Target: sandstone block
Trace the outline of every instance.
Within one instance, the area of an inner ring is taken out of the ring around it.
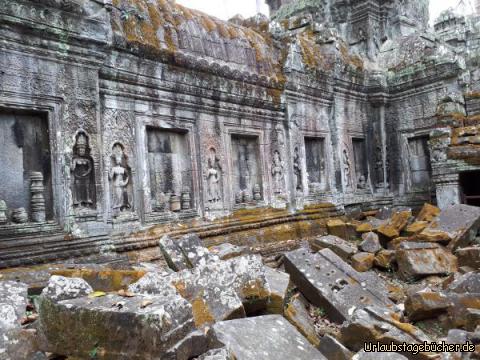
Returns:
[[[412,279],[419,278],[431,275],[446,275],[455,272],[457,267],[456,257],[444,248],[437,244],[433,243],[425,243],[405,242],[401,244],[396,252],[396,259],[398,266],[399,274],[405,279]]]
[[[138,295],[134,297],[127,298],[112,294],[104,296],[91,298],[86,297],[55,302],[45,297],[40,297],[38,328],[44,348],[42,350],[71,357],[90,358],[93,350],[97,359],[140,359],[163,358],[167,351],[188,335],[194,328],[192,308],[188,302],[179,296],[150,296]]]
[[[327,359],[332,360],[351,360],[354,354],[342,344],[335,338],[327,334],[322,337],[320,344],[319,350]]]
[[[94,291],[92,287],[84,280],[80,278],[70,278],[59,276],[53,275],[50,279],[46,288],[42,291],[42,295],[47,297],[54,301],[58,301],[76,298],[86,296]]]
[[[480,273],[476,272],[470,272],[465,274],[459,274],[452,279],[451,283],[445,289],[450,292],[460,293],[480,293]]]
[[[382,269],[391,269],[393,266],[396,260],[396,251],[394,250],[385,250],[385,249],[380,251],[375,255],[374,264],[375,266]]]
[[[314,239],[311,246],[313,250],[318,251],[327,248],[331,249],[334,253],[341,257],[342,259],[347,260],[358,251],[356,247],[351,243],[343,239],[333,235],[324,236],[320,237]]]
[[[329,220],[327,221],[327,225],[328,233],[346,240],[348,238],[347,233],[347,227],[344,221],[340,219],[332,219],[334,220]]]
[[[360,243],[359,247],[362,251],[375,254],[376,253],[382,249],[378,235],[373,232],[370,232],[362,234],[362,240],[364,240]]]
[[[405,230],[407,234],[407,235],[411,236],[419,233],[423,231],[429,224],[427,221],[415,221],[415,222],[407,226]]]
[[[209,249],[212,254],[216,255],[222,260],[228,260],[228,259],[248,254],[250,252],[249,251],[248,247],[244,246],[238,246],[228,243],[224,243],[213,247]]]
[[[363,272],[370,270],[373,266],[375,255],[371,253],[363,252],[362,252],[355,254],[352,258],[352,266],[356,271]]]
[[[307,309],[308,304],[301,294],[295,294],[291,299],[285,311],[285,317],[291,324],[295,326],[300,333],[314,346],[315,346],[317,349],[320,343],[320,339],[315,330],[315,326],[313,320],[310,316]]]
[[[446,312],[451,303],[446,295],[440,292],[434,292],[428,289],[427,289],[417,292],[408,296],[405,302],[405,309],[408,316],[411,321],[417,321],[436,317],[440,314]]]
[[[460,248],[454,253],[457,257],[459,266],[468,266],[474,269],[480,269],[480,246]]]
[[[376,275],[365,273],[359,273],[329,249],[325,249],[315,254],[311,254],[305,249],[299,249],[285,254],[285,269],[291,276],[292,281],[312,304],[325,309],[332,321],[342,322],[351,316],[354,309],[373,304],[377,304],[382,307],[393,308],[393,304],[387,297],[388,292],[385,284]]]
[[[270,298],[267,305],[267,309],[266,309],[269,314],[278,314],[282,315],[284,311],[285,300],[287,296],[290,279],[290,275],[286,273],[281,271],[275,270],[265,265],[265,276],[270,292]]]
[[[367,222],[364,222],[356,227],[356,231],[359,233],[363,233],[373,231],[374,228],[372,224]]]
[[[441,210],[437,207],[433,205],[427,203],[426,202],[417,216],[416,219],[417,222],[430,222],[433,220],[440,214]]]

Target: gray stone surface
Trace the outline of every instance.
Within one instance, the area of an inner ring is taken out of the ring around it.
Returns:
[[[217,343],[225,345],[232,353],[236,360],[255,360],[260,357],[266,360],[291,359],[300,360],[322,360],[326,358],[307,341],[289,322],[279,315],[269,315],[251,318],[226,321],[215,324],[212,328],[212,336]]]
[[[58,301],[83,297],[88,295],[94,291],[92,287],[84,280],[80,278],[67,278],[62,276],[58,276],[54,275],[49,280],[48,284],[44,290],[42,291],[42,295],[47,297],[54,301]]]
[[[351,256],[355,254],[359,250],[352,243],[336,236],[332,235],[328,235],[326,236],[318,237],[313,240],[311,245],[314,250],[321,250],[325,248],[331,249],[332,251],[343,259],[347,261]]]
[[[286,298],[287,298],[290,281],[290,276],[285,272],[273,269],[267,266],[266,265],[264,269],[265,273],[265,278],[269,288],[270,292],[270,298],[267,307],[267,311],[271,314],[278,314],[282,315],[284,310],[285,302]]]
[[[340,323],[351,317],[356,309],[372,305],[393,309],[393,303],[388,299],[385,285],[380,278],[362,274],[356,271],[329,249],[325,249],[315,254],[311,254],[305,248],[286,253],[285,260],[285,269],[291,276],[292,281],[313,305],[324,308],[327,312],[331,319]]]
[[[248,247],[244,246],[238,246],[228,243],[224,243],[219,245],[212,247],[209,249],[212,254],[216,255],[222,260],[227,260],[231,258],[236,257],[243,255],[245,255],[249,253],[249,251]]]
[[[445,248],[437,244],[427,243],[403,242],[400,245],[396,252],[396,258],[398,266],[399,275],[406,279],[414,279],[432,275],[446,275],[455,272],[457,269],[457,261],[455,256]]]
[[[300,294],[295,294],[290,300],[285,310],[284,315],[289,322],[296,327],[299,332],[313,345],[314,345],[317,349],[321,341],[319,336],[316,331],[314,322],[308,311],[308,301]]]
[[[45,297],[41,299],[39,309],[38,331],[42,339],[41,343],[44,351],[83,358],[90,357],[92,351],[102,353],[104,358],[126,358],[133,359],[162,358],[174,346],[191,332],[194,327],[194,322],[191,305],[178,295],[170,296],[149,296],[137,295],[133,297],[122,297],[117,295],[109,294],[105,296],[89,298],[87,297],[54,302]]]
[[[359,247],[362,251],[371,253],[375,254],[380,251],[382,247],[380,243],[379,238],[377,234],[373,232],[370,232],[362,234],[362,240],[363,240],[359,245]]]
[[[459,266],[468,266],[474,269],[480,270],[480,246],[473,247],[458,248],[455,254],[457,257]]]
[[[342,344],[335,338],[330,335],[326,334],[322,338],[320,343],[319,350],[327,359],[332,360],[351,360],[354,354]]]
[[[456,276],[454,280],[449,284],[446,290],[457,293],[480,293],[480,272],[471,272]]]

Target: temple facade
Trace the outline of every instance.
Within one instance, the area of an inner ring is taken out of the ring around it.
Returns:
[[[0,268],[156,247],[156,237],[135,234],[160,224],[205,229],[219,221],[233,232],[238,220],[232,214],[265,209],[278,210],[277,224],[288,223],[297,214],[327,203],[338,212],[392,205],[413,207],[436,201],[440,207],[456,203],[480,204],[480,56],[480,18],[444,12],[429,29],[428,0],[336,0],[270,1],[273,17],[235,18],[227,22],[184,7],[171,0],[0,0],[0,166],[4,175],[0,189]]]

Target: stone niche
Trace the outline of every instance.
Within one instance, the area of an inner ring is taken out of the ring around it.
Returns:
[[[263,191],[262,176],[260,160],[259,136],[241,135],[232,134],[231,140],[232,158],[232,186],[235,199],[235,204],[245,204],[258,202],[263,200]]]
[[[328,185],[326,169],[325,146],[325,138],[307,137],[304,139],[305,145],[306,166],[308,185],[310,194],[317,194],[320,192],[327,190]]]
[[[409,159],[409,163],[411,178],[411,182],[413,190],[429,190],[431,183],[431,170],[430,155],[428,146],[429,136],[419,136],[408,139]]]
[[[368,170],[368,165],[367,160],[365,140],[361,138],[353,138],[352,141],[354,160],[355,169],[356,189],[359,190],[364,190],[367,188]]]
[[[7,218],[4,222],[42,222],[46,219],[54,218],[53,208],[51,161],[49,141],[48,121],[45,115],[38,113],[29,113],[9,111],[0,111],[0,167],[2,171],[2,184],[0,188],[0,200],[4,200],[7,210]]]
[[[192,168],[188,138],[188,132],[180,130],[163,129],[151,127],[147,127],[147,140],[152,209],[156,212],[177,211],[188,210],[193,207],[193,196],[192,191],[193,187]]]

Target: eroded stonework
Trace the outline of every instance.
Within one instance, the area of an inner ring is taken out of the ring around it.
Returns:
[[[238,211],[273,208],[284,212],[272,221],[270,210],[263,212],[256,221],[276,225],[298,221],[303,210],[319,209],[325,203],[333,203],[338,213],[350,209],[379,207],[386,204],[415,206],[436,200],[440,207],[461,202],[479,206],[480,156],[480,27],[478,15],[465,16],[448,9],[428,28],[428,0],[350,1],[319,0],[271,1],[272,19],[259,16],[246,20],[238,17],[226,22],[166,0],[47,0],[0,0],[0,136],[0,167],[6,171],[0,189],[0,240],[5,245],[0,256],[0,267],[152,248],[160,236],[154,231],[141,235],[135,233],[159,224],[167,226],[185,223],[211,237],[236,231]],[[224,230],[209,227],[207,220],[218,220]]]

